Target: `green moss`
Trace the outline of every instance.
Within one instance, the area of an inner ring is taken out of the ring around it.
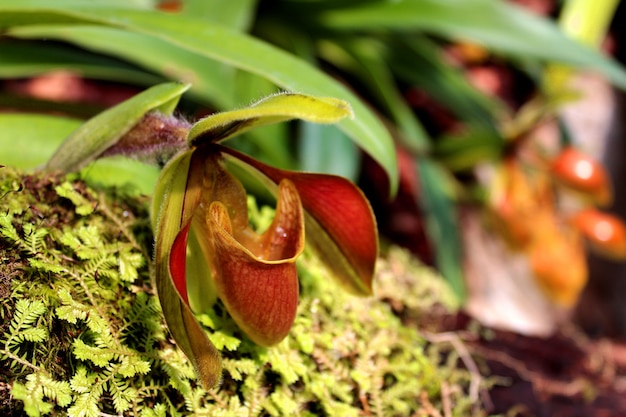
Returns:
[[[150,233],[145,201],[112,198],[88,189],[82,183],[61,178],[22,176],[4,167],[0,171],[0,253],[3,258],[0,284],[2,324],[0,328],[0,386],[11,386],[11,394],[0,389],[0,415],[47,415],[98,416],[102,413],[153,417],[172,415],[217,416],[393,416],[428,415],[447,406],[451,416],[484,415],[467,397],[470,374],[456,367],[456,356],[428,344],[415,327],[405,325],[437,304],[454,308],[452,295],[439,278],[398,249],[390,248],[380,262],[376,282],[376,298],[355,298],[340,290],[311,256],[305,254],[299,263],[301,296],[298,314],[290,335],[277,346],[267,349],[254,345],[239,330],[218,302],[210,313],[198,316],[216,346],[222,351],[225,370],[220,388],[207,392],[201,389],[185,356],[172,344],[150,282]],[[266,208],[258,209],[250,199],[252,221],[261,228],[271,220],[272,211]],[[447,356],[449,365],[439,366]]]

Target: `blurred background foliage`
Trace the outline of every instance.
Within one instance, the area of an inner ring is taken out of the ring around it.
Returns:
[[[619,88],[626,88],[626,71],[596,48],[603,36],[617,3],[613,1],[569,1],[570,13],[584,12],[585,19],[564,19],[565,30],[579,39],[570,38],[554,21],[563,5],[554,3],[542,16],[505,0],[292,0],[270,1],[241,0],[221,1],[192,0],[76,1],[1,0],[0,5],[0,77],[5,80],[0,95],[0,106],[7,111],[0,114],[0,163],[31,169],[43,163],[63,139],[88,117],[142,89],[164,80],[179,80],[193,84],[179,110],[194,118],[216,111],[242,106],[263,96],[283,89],[347,99],[355,109],[355,118],[336,127],[302,124],[276,125],[255,131],[234,145],[278,167],[336,173],[360,182],[377,212],[381,229],[410,236],[412,249],[440,269],[461,300],[466,296],[463,262],[463,241],[460,208],[466,205],[492,209],[498,218],[494,188],[506,191],[509,172],[536,127],[557,117],[560,106],[578,98],[565,82],[574,67],[597,71]],[[118,184],[132,183],[139,192],[150,193],[156,174],[155,167],[120,159],[96,163],[83,172],[91,181]],[[533,184],[523,199],[536,201],[540,193],[552,193],[552,177],[531,175]],[[536,151],[531,162],[521,162],[522,182],[526,185],[529,165],[533,173],[552,156]],[[37,82],[43,77],[58,77],[60,92],[37,92]],[[482,180],[476,168],[488,165],[494,170],[496,179]],[[561,126],[562,144],[569,145],[567,129]],[[544,206],[556,207],[557,202],[550,200]],[[514,211],[514,224],[521,214]]]

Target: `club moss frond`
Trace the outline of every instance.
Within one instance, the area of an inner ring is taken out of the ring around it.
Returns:
[[[444,394],[454,416],[485,415],[468,397],[472,376],[458,365],[458,355],[426,340],[415,326],[405,324],[434,306],[455,307],[449,290],[436,275],[410,258],[404,251],[390,248],[379,262],[374,298],[356,298],[341,291],[311,255],[305,254],[298,263],[301,287],[301,298],[295,323],[289,336],[275,348],[259,348],[242,334],[219,302],[208,312],[197,317],[223,355],[224,371],[220,387],[207,392],[196,382],[194,370],[170,337],[150,280],[150,233],[146,201],[110,198],[116,193],[99,194],[71,178],[31,177],[3,168],[0,172],[0,190],[11,194],[0,199],[0,273],[1,313],[0,334],[0,382],[11,386],[11,396],[0,401],[0,415],[50,415],[87,416],[114,415],[156,417],[173,416],[391,416],[417,415],[425,402],[442,411]],[[273,211],[249,200],[252,225],[260,229],[271,223]]]

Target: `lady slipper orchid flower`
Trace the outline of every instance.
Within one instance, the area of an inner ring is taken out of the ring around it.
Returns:
[[[347,179],[331,175],[293,172],[270,167],[220,143],[252,127],[298,118],[317,123],[332,123],[352,114],[349,106],[341,100],[280,93],[244,109],[211,115],[192,126],[187,135],[188,148],[170,160],[162,172],[155,191],[154,203],[156,242],[156,284],[163,311],[173,337],[195,366],[204,385],[210,387],[218,384],[221,373],[220,355],[194,317],[192,307],[203,305],[203,298],[219,297],[238,326],[256,343],[267,346],[280,342],[288,333],[294,321],[298,302],[298,281],[295,261],[304,249],[305,239],[342,286],[356,295],[371,295],[373,274],[378,247],[375,221],[369,204],[359,189]],[[248,225],[246,192],[239,180],[228,170],[234,164],[259,178],[277,197],[275,218],[267,230],[259,234]],[[215,288],[215,294],[190,292],[191,287]]]

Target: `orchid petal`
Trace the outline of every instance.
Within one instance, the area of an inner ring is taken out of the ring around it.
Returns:
[[[288,179],[295,185],[305,210],[305,221],[307,241],[317,253],[320,259],[332,273],[333,277],[347,290],[356,295],[370,295],[372,291],[372,282],[378,251],[378,241],[376,224],[371,206],[359,188],[345,178],[324,174],[304,173],[282,170],[263,164],[243,154],[229,148],[222,148],[223,153],[231,160],[244,168],[254,169],[270,190],[283,179]]]
[[[155,193],[155,202],[160,202],[153,214],[156,221],[156,251],[155,255],[156,265],[155,281],[160,302],[169,329],[177,344],[193,364],[203,385],[207,388],[217,385],[221,377],[221,361],[219,353],[196,320],[187,303],[187,295],[185,285],[185,252],[190,217],[199,201],[199,188],[195,185],[198,160],[192,152],[188,151],[179,155],[167,164],[161,174]]]
[[[186,277],[187,245],[189,233],[190,223],[189,223],[178,233],[171,247],[169,259],[169,270],[172,281],[178,293],[184,302],[189,306]]]
[[[352,109],[349,104],[343,100],[327,97],[315,97],[301,94],[289,93],[282,93],[265,98],[246,108],[213,114],[201,120],[194,125],[189,132],[187,141],[194,147],[205,143],[222,141],[256,127],[285,121],[298,118],[307,121],[318,123],[334,123],[348,116],[353,117]]]
[[[298,282],[295,261],[304,248],[304,222],[302,208],[295,186],[287,180],[280,185],[278,205],[273,223],[261,236],[251,237],[252,231],[248,230],[238,232],[233,229],[227,207],[220,201],[211,202],[204,219],[199,216],[194,217],[194,227],[202,228],[208,235],[210,250],[206,253],[210,258],[218,294],[232,317],[238,325],[255,343],[265,346],[271,346],[282,340],[288,333],[294,321],[298,302]],[[243,246],[251,243],[251,247]]]

